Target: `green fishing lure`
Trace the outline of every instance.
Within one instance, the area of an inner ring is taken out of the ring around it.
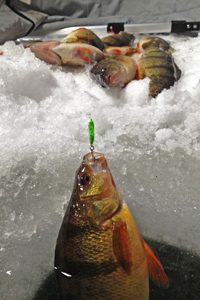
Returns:
[[[91,146],[93,146],[94,140],[94,123],[92,119],[93,118],[91,118],[88,125],[89,133],[89,139]]]

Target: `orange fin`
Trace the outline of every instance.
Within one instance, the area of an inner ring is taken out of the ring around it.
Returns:
[[[148,269],[150,278],[154,281],[154,283],[160,287],[167,288],[168,288],[169,284],[169,283],[168,279],[160,262],[158,258],[157,252],[142,239],[142,242],[146,253],[147,259]]]
[[[115,255],[119,263],[127,274],[130,275],[131,271],[132,262],[131,251],[131,246],[129,238],[127,229],[127,225],[125,222],[119,221],[113,221],[113,246]]]
[[[78,31],[77,37],[77,39],[82,39],[86,41],[93,39],[97,38],[96,37],[96,36],[91,30],[88,35],[85,35],[85,33],[82,33],[82,36],[81,33],[79,31],[82,30],[87,30],[87,28],[86,28],[82,27],[84,28],[79,28],[73,31],[74,32]]]
[[[118,55],[122,53],[122,51],[118,49],[113,49],[111,53],[114,55]]]
[[[110,30],[109,30],[106,32],[111,33],[115,34],[115,32],[114,32],[112,27],[111,26]]]
[[[71,32],[73,32],[81,30],[86,29],[85,27],[81,27],[81,28],[76,29]]]
[[[78,53],[77,57],[78,56],[84,61],[90,63],[91,61],[91,57],[92,51],[89,49],[85,47],[77,47]]]
[[[140,50],[139,49],[140,45],[141,44],[137,43],[137,53],[140,54]]]
[[[0,52],[0,56],[1,55],[5,54],[2,52],[4,51]]]

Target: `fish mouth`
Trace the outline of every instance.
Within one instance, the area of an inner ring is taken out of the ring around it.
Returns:
[[[101,73],[96,73],[91,71],[91,76],[94,80],[95,81],[103,87],[104,87],[104,88],[108,86],[105,74]]]
[[[105,160],[104,154],[97,152],[91,152],[87,153],[86,155],[84,155],[83,160],[84,164],[86,161],[87,163],[91,163],[98,162],[102,164]]]
[[[122,201],[121,196],[117,188],[105,158],[103,154],[95,152],[90,152],[83,157],[82,169],[86,168],[88,164],[93,170],[99,177],[99,173],[106,174],[105,180],[108,180],[108,185],[103,180],[100,184],[100,187],[103,183],[103,190],[99,189],[97,183],[97,189],[94,188],[94,193],[90,192],[84,195],[80,195],[80,200],[87,204],[88,216],[92,217],[93,221],[98,225],[102,224],[106,221],[110,219],[118,213],[122,206]],[[93,184],[95,187],[95,178]]]

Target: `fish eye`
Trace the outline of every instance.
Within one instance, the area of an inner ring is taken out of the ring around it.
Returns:
[[[87,174],[83,174],[83,175],[79,177],[79,182],[81,185],[85,185],[85,184],[89,183],[90,179],[90,178]]]

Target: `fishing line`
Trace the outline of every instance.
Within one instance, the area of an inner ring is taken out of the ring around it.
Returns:
[[[92,82],[93,81],[89,80],[89,97],[91,102],[90,107],[90,120],[88,125],[89,133],[90,149],[90,150],[93,154],[94,148],[93,144],[94,140],[94,124],[92,120],[92,97],[91,93],[92,87]],[[87,26],[89,30],[89,26],[90,26],[88,17],[89,15],[89,0],[87,0],[87,13],[86,11],[87,17]],[[89,33],[88,36],[88,44],[90,44],[89,41]],[[89,77],[89,73],[88,71],[88,75]],[[89,64],[90,66],[90,63]],[[88,70],[89,72],[89,69]]]

